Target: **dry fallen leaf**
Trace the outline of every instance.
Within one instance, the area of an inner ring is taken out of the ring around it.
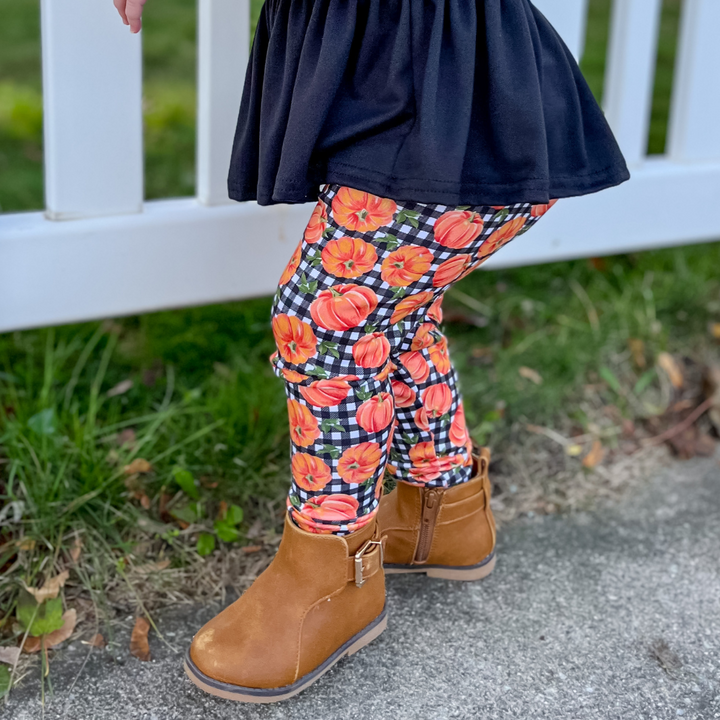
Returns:
[[[46,635],[37,637],[28,637],[25,642],[22,649],[27,653],[33,653],[37,652],[41,649],[43,642],[46,649],[53,647],[68,639],[74,630],[77,622],[77,614],[75,609],[71,609],[62,614],[63,623],[62,627]]]
[[[703,381],[705,395],[711,399],[711,406],[708,413],[710,419],[717,432],[720,431],[720,366],[710,365],[705,370]]]
[[[527,367],[521,366],[518,371],[520,375],[524,378],[529,380],[538,385],[542,384],[543,380],[541,376],[537,371]]]
[[[74,540],[69,552],[71,558],[73,562],[77,563],[79,559],[82,550],[83,544],[80,538],[76,537]]]
[[[121,395],[129,391],[133,386],[133,382],[130,378],[122,381],[112,388],[107,391],[107,397],[112,397],[116,396]]]
[[[130,641],[130,651],[132,655],[142,661],[149,661],[151,657],[148,640],[148,634],[150,627],[149,621],[142,617],[138,617],[135,622]]]
[[[128,475],[139,473],[147,473],[151,472],[152,468],[151,464],[146,460],[141,458],[137,458],[123,468],[123,472]]]
[[[106,642],[102,634],[97,633],[88,641],[82,641],[82,645],[83,644],[101,649],[106,648]]]
[[[262,545],[251,545],[249,546],[244,546],[242,549],[243,553],[247,554],[251,554],[259,551],[262,549]]]
[[[31,551],[35,548],[36,544],[36,540],[29,538],[22,538],[18,543],[18,549],[25,551]]]
[[[710,324],[710,333],[713,338],[720,341],[720,323],[716,322]]]
[[[221,500],[218,507],[217,520],[224,520],[227,514],[228,509],[228,505],[226,501]]]
[[[116,441],[119,446],[127,445],[131,447],[135,444],[136,439],[136,435],[135,431],[131,428],[127,428],[120,432],[116,437]]]
[[[587,455],[583,458],[582,465],[589,469],[596,467],[603,459],[605,451],[600,440],[596,439]]]
[[[674,388],[678,389],[683,387],[684,381],[682,370],[673,357],[668,352],[661,352],[657,359],[657,363],[660,368],[664,370]]]
[[[638,368],[643,369],[645,368],[647,364],[645,356],[645,348],[643,340],[635,338],[628,338],[628,345],[632,355],[633,361]]]
[[[144,493],[141,493],[139,499],[141,505],[145,510],[150,509],[151,505],[151,501],[148,495]]]
[[[20,647],[0,647],[0,663],[4,663],[10,665],[15,665],[20,654]]]
[[[61,587],[63,587],[69,576],[69,570],[63,570],[59,575],[46,580],[41,589],[31,588],[26,588],[29,593],[33,596],[38,604],[48,599],[52,599],[57,597]]]

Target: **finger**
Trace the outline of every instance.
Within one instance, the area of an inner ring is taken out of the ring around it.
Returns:
[[[125,10],[126,0],[113,0],[113,3],[121,17],[122,20],[125,25],[130,25],[126,15]]]
[[[131,32],[136,33],[140,31],[141,27],[141,18],[144,4],[143,0],[126,0],[126,6],[125,10],[130,26]]]

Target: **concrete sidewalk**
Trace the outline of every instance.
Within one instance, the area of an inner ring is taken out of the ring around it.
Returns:
[[[364,718],[421,719],[468,718],[515,720],[664,720],[668,719],[709,720],[720,717],[720,466],[715,458],[675,464],[622,504],[597,513],[517,521],[500,535],[498,569],[486,581],[465,584],[426,579],[422,576],[396,576],[388,579],[389,628],[374,644],[339,664],[301,696],[273,706],[248,706],[212,698],[195,689],[181,672],[181,654],[194,632],[217,608],[178,609],[159,618],[161,629],[178,649],[177,655],[154,637],[151,643],[154,660],[144,664],[127,655],[129,627],[112,650],[95,651],[73,686],[87,648],[76,644],[56,655],[52,662],[54,695],[47,700],[44,718],[182,720],[305,718],[313,720]],[[1,717],[22,720],[42,717],[34,679],[13,693],[9,706],[0,708]]]

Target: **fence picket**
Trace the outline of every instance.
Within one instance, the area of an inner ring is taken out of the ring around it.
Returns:
[[[718,34],[720,27],[720,0],[685,0],[684,6],[670,122],[669,139],[670,156],[678,162],[720,160],[720,53]]]
[[[604,100],[606,115],[629,165],[639,165],[646,158],[654,79],[662,0],[615,0],[613,6]]]
[[[250,0],[200,0],[198,23],[198,110],[197,133],[197,196],[199,201],[207,205],[229,203],[227,188],[227,177],[230,154],[248,58],[250,42]]]
[[[131,35],[109,0],[41,0],[41,17],[44,112],[44,141],[46,216],[51,219],[65,219],[141,212],[143,198],[143,162],[141,90],[141,46],[139,37]]]

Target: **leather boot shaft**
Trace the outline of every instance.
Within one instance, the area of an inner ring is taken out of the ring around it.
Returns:
[[[490,504],[491,488],[488,472],[490,453],[487,448],[480,448],[475,457],[475,473],[469,482],[447,488],[435,488],[419,487],[400,482],[390,494],[382,498],[378,518],[382,533],[387,537],[385,563],[388,573],[393,568],[421,571],[425,568],[464,568],[477,567],[493,555],[496,540],[495,523]]]

